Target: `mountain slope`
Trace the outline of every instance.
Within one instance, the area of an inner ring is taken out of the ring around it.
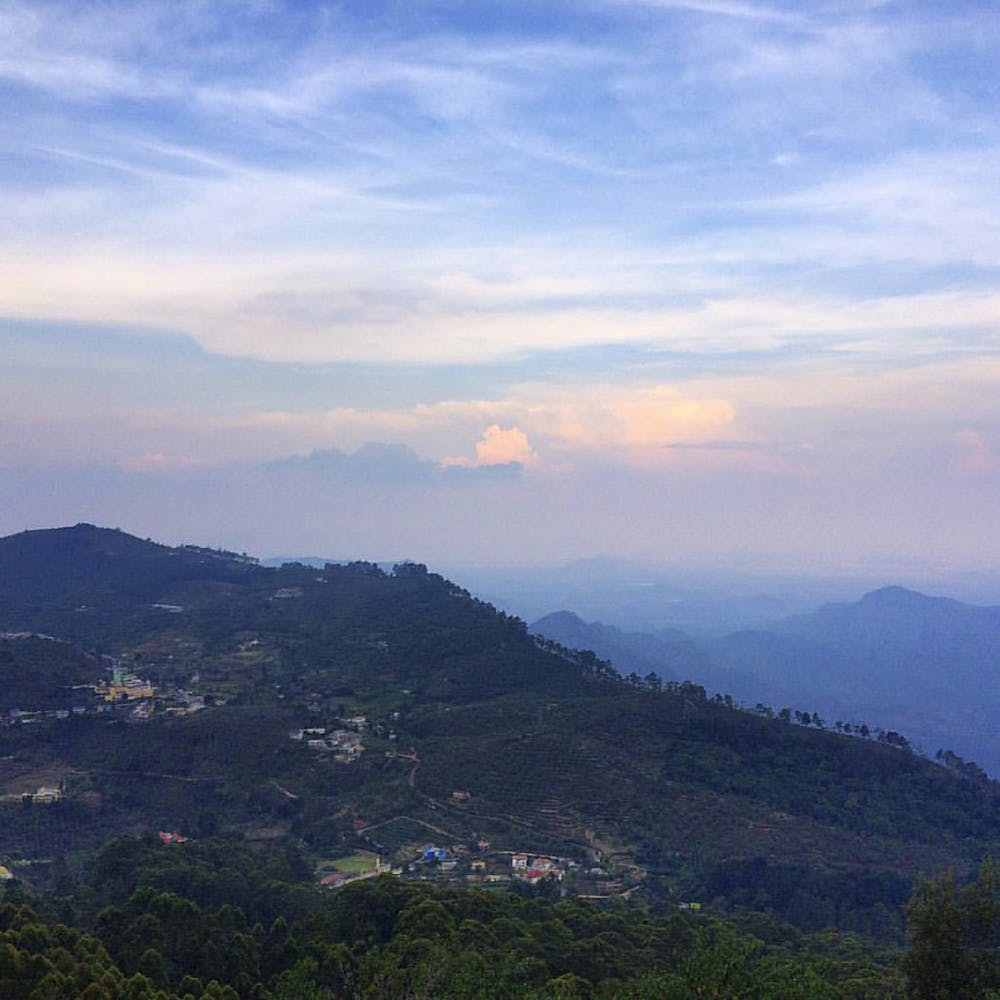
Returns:
[[[864,722],[900,731],[932,753],[939,748],[952,749],[1000,774],[1000,745],[995,723],[1000,706],[1000,608],[971,606],[950,599],[931,597],[897,587],[887,587],[864,596],[859,602],[826,605],[810,615],[797,616],[766,630],[745,630],[714,639],[684,641],[673,635],[665,642],[659,633],[621,633],[595,622],[588,625],[563,613],[542,619],[531,627],[540,634],[594,649],[624,672],[655,672],[665,679],[689,678],[714,690],[722,690],[749,704],[763,703],[822,713],[829,721]]]
[[[91,641],[115,632],[134,614],[158,602],[170,604],[182,590],[187,600],[195,597],[198,582],[215,589],[261,577],[261,570],[249,557],[191,546],[173,548],[131,536],[121,531],[81,523],[72,527],[29,531],[0,539],[0,627],[10,631],[28,628]]]
[[[560,611],[546,616],[529,626],[532,633],[550,638],[570,648],[592,650],[600,657],[622,666],[628,664],[627,672],[637,672],[643,677],[652,670],[666,679],[681,680],[695,676],[703,677],[712,666],[696,642],[679,629],[666,629],[644,634],[631,633],[598,622],[588,623],[572,612]]]
[[[904,750],[736,710],[696,685],[621,679],[591,653],[558,648],[421,565],[403,564],[389,574],[372,565],[261,568],[237,556],[169,548],[81,526],[0,545],[0,618],[31,628],[62,621],[85,642],[101,641],[107,657],[73,658],[109,678],[112,663],[157,686],[143,716],[127,704],[0,729],[0,830],[6,850],[41,856],[96,843],[114,832],[172,828],[196,835],[220,832],[255,840],[289,838],[321,855],[365,844],[393,853],[420,836],[467,844],[485,836],[498,850],[547,852],[576,861],[578,891],[613,893],[631,888],[725,900],[768,898],[781,913],[791,907],[803,924],[874,928],[892,935],[903,925],[899,907],[917,870],[970,866],[996,845],[1000,803],[995,785],[960,778]],[[353,725],[360,753],[335,752],[289,733],[341,730]],[[25,813],[20,797],[40,785],[62,784],[63,800]],[[29,581],[30,599],[10,583],[12,565],[47,565]],[[106,629],[73,605],[82,593],[99,608]],[[774,890],[784,879],[809,888],[791,897]],[[859,904],[862,883],[881,886],[874,899]]]
[[[868,718],[904,732],[931,752],[946,747],[975,760],[994,773],[1000,773],[1000,747],[995,723],[1000,706],[1000,607],[976,607],[945,598],[931,597],[898,587],[889,587],[867,594],[856,603],[827,605],[811,615],[795,617],[770,633],[774,651],[768,662],[774,679],[787,684],[789,663],[794,659],[798,667],[796,689],[814,691],[814,705],[847,718]],[[745,636],[719,644],[711,651],[714,661],[744,672],[756,638]],[[784,662],[784,675],[774,669]]]

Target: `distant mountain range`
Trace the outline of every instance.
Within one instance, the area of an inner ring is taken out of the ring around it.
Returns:
[[[694,637],[719,636],[744,629],[769,629],[789,617],[811,613],[830,602],[851,602],[882,585],[886,578],[869,569],[864,572],[826,576],[805,570],[799,572],[719,566],[681,567],[594,557],[548,567],[501,567],[450,565],[438,570],[459,581],[477,596],[530,622],[558,609],[570,609],[589,622],[594,620],[631,632],[650,633],[666,628],[679,629]],[[973,605],[1000,603],[1000,571],[928,576],[892,576],[895,582],[922,593],[944,593]]]
[[[574,647],[589,648],[624,672],[654,672],[666,679],[687,679],[730,694],[751,706],[759,703],[820,713],[830,722],[867,720],[898,731],[931,754],[943,748],[973,760],[995,775],[1000,769],[1000,607],[979,607],[892,586],[868,593],[857,602],[828,604],[813,613],[790,617],[765,629],[742,630],[717,638],[694,638],[674,629],[643,633],[623,631],[594,622],[589,624],[570,612],[556,612],[533,623],[531,631]]]

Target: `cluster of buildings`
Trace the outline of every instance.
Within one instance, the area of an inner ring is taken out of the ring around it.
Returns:
[[[535,885],[547,879],[562,883],[568,867],[577,867],[575,862],[564,859],[524,853],[492,852],[490,842],[480,838],[477,844],[478,854],[462,843],[444,847],[433,844],[424,845],[410,863],[391,870],[396,874],[423,879],[463,879],[469,883],[482,883],[493,884],[517,881]]]
[[[184,714],[197,711],[205,707],[204,698],[183,690],[163,691],[155,688],[150,681],[114,667],[111,681],[79,686],[86,689],[87,703],[73,704],[72,707],[31,711],[11,707],[0,720],[0,725],[39,723],[47,719],[60,720],[95,712],[117,712],[124,708],[132,721],[143,721],[153,716],[155,710],[170,714]],[[98,699],[95,706],[93,698]]]
[[[112,678],[110,683],[99,683],[93,687],[95,695],[102,699],[108,707],[129,706],[129,717],[134,721],[145,721],[152,717],[154,711],[162,711],[167,714],[186,714],[198,711],[205,707],[204,697],[180,689],[168,691],[155,688],[150,681],[135,674],[127,672],[116,662],[112,668]]]
[[[130,673],[126,673],[121,666],[117,665],[112,668],[112,679],[110,683],[95,685],[94,692],[106,702],[111,703],[132,702],[153,698],[156,694],[155,687],[148,681]]]
[[[40,786],[36,792],[27,796],[36,804],[50,804],[59,800],[62,796],[61,788],[48,786]]]
[[[364,748],[361,730],[367,726],[367,720],[363,715],[346,719],[338,719],[342,724],[352,728],[340,728],[328,731],[325,727],[313,727],[293,730],[288,733],[292,740],[306,743],[311,749],[325,754],[332,753],[334,762],[343,763],[352,763],[358,759]]]
[[[534,856],[523,853],[516,853],[511,856],[511,866],[514,877],[533,885],[545,879],[552,879],[561,882],[565,874],[565,870],[556,859],[541,855]]]
[[[95,683],[83,683],[72,686],[74,705],[67,702],[66,707],[37,710],[27,710],[12,706],[0,719],[0,725],[25,724],[40,722],[46,719],[63,720],[71,716],[97,712],[117,711],[126,706],[132,720],[141,721],[152,716],[154,710],[170,713],[184,713],[196,711],[204,707],[204,698],[182,690],[168,691],[157,689],[150,680],[127,671],[118,659],[107,655],[102,658],[107,661],[111,674],[110,679],[100,680]],[[0,639],[13,640],[35,639],[61,643],[66,641],[49,635],[28,631],[2,631]],[[178,614],[185,609],[179,606],[154,603],[152,607]]]
[[[88,710],[86,705],[75,705],[69,709],[52,709],[33,711],[28,711],[17,708],[10,708],[5,717],[0,718],[0,725],[28,724],[40,722],[45,719],[65,720],[72,715],[82,715]]]

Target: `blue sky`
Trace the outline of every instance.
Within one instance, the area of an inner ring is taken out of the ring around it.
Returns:
[[[0,9],[0,531],[87,519],[162,538],[285,552],[531,564],[603,554],[696,565],[737,563],[828,572],[946,572],[995,566],[1000,555],[1000,185],[1000,15],[992,3],[760,2],[753,0],[612,0],[504,3],[11,3]]]

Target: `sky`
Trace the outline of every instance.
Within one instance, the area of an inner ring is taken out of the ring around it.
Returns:
[[[0,7],[0,533],[88,520],[171,543],[196,542],[256,553],[535,567],[603,555],[664,565],[901,578],[983,572],[1000,564],[1000,17],[995,3],[856,0],[596,0],[288,2],[5,2]]]

